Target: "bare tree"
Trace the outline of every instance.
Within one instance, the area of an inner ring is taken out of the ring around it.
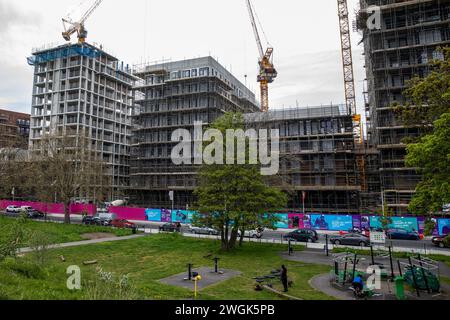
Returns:
[[[65,223],[70,223],[70,206],[74,198],[81,198],[96,202],[103,199],[110,187],[111,183],[106,173],[105,165],[100,157],[98,152],[93,147],[90,140],[85,134],[66,132],[55,134],[48,134],[43,137],[38,145],[31,150],[31,156],[37,173],[36,180],[39,185],[37,196],[42,201],[49,202],[53,199],[56,198],[64,204]]]
[[[0,198],[7,199],[17,197],[29,196],[32,192],[33,186],[30,182],[32,174],[32,169],[29,161],[28,160],[27,151],[21,148],[24,146],[24,140],[20,137],[11,137],[7,140],[1,140],[0,157]]]

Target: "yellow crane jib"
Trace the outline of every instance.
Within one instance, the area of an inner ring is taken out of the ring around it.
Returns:
[[[273,53],[274,49],[272,47],[268,47],[264,53],[264,51],[256,22],[254,13],[254,9],[250,0],[246,0],[248,10],[255,37],[257,43],[257,47],[260,55],[258,63],[259,65],[259,73],[256,80],[260,83],[261,97],[261,109],[264,113],[269,111],[269,88],[268,84],[273,83],[274,79],[277,78],[278,74],[273,64]]]

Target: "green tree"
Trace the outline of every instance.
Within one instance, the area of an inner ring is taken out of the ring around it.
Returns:
[[[442,211],[444,205],[450,203],[450,113],[444,113],[434,124],[434,129],[432,133],[424,136],[416,143],[408,145],[406,161],[407,166],[420,168],[419,171],[422,175],[422,180],[418,185],[416,189],[416,193],[411,203],[409,208],[411,212],[432,213]]]
[[[275,219],[268,212],[274,212],[287,205],[287,197],[283,192],[276,188],[269,187],[260,172],[260,165],[249,164],[250,144],[247,139],[245,151],[246,165],[225,165],[215,164],[202,166],[199,172],[199,185],[195,192],[198,198],[197,208],[199,215],[193,220],[196,225],[207,225],[215,228],[221,232],[222,250],[229,251],[236,247],[239,230],[243,236],[245,231],[255,228],[257,225],[263,227],[274,228]],[[226,145],[226,129],[244,130],[245,126],[242,114],[228,113],[211,124],[211,128],[220,131],[224,137],[223,146]]]

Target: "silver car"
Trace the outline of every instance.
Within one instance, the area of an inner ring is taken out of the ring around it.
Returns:
[[[190,226],[189,228],[189,232],[195,234],[215,235],[219,235],[220,233],[220,232],[212,228],[206,227],[200,227]]]

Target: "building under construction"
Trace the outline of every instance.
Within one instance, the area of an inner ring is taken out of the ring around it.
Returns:
[[[39,149],[39,144],[45,135],[76,135],[76,145],[82,136],[88,137],[91,150],[105,165],[105,172],[111,182],[111,188],[110,200],[120,199],[129,185],[129,150],[131,131],[131,119],[133,104],[132,88],[136,78],[131,74],[131,70],[122,62],[102,49],[87,43],[57,46],[51,46],[33,50],[33,56],[27,60],[34,68],[30,140],[30,150]]]
[[[327,106],[276,110],[265,113],[246,114],[244,117],[248,128],[263,129],[278,129],[280,133],[280,174],[270,179],[270,183],[281,188],[289,194],[289,202],[287,210],[303,212],[303,206],[306,213],[359,213],[360,205],[359,195],[361,190],[361,184],[356,161],[355,142],[353,131],[353,122],[351,111],[344,106]]]
[[[201,121],[206,127],[226,112],[236,112],[247,113],[259,111],[255,99],[255,95],[214,59],[209,57],[195,59],[139,66],[135,67],[134,74],[142,79],[135,87],[135,113],[133,127],[133,141],[131,149],[132,156],[130,177],[131,181],[130,192],[130,198],[134,204],[157,207],[165,207],[170,208],[172,204],[169,197],[169,191],[175,191],[175,206],[182,209],[194,203],[192,193],[196,185],[196,167],[187,165],[177,166],[172,163],[171,150],[178,142],[171,142],[171,136],[174,131],[181,128],[194,132],[194,122]]]
[[[371,6],[379,6],[381,13],[381,29],[364,29],[364,46],[366,58],[366,67],[368,86],[368,98],[367,102],[369,143],[375,146],[379,155],[379,172],[382,198],[387,206],[397,213],[405,213],[420,179],[415,168],[406,168],[405,163],[406,147],[405,138],[415,137],[419,136],[419,128],[414,126],[405,126],[403,122],[395,112],[393,104],[403,104],[407,102],[403,94],[409,80],[416,76],[425,77],[430,71],[429,63],[433,59],[443,59],[443,54],[438,50],[438,46],[446,46],[450,44],[450,0],[360,0],[361,9],[364,10]],[[360,25],[366,25],[364,20]]]
[[[248,127],[256,129],[279,129],[281,138],[280,174],[269,179],[269,183],[280,187],[290,195],[290,202],[286,210],[303,210],[303,203],[307,212],[358,213],[360,208],[359,195],[361,188],[356,160],[354,129],[351,111],[344,106],[331,106],[277,110],[266,113],[259,111],[252,93],[211,57],[197,59],[164,63],[136,68],[135,74],[143,79],[135,88],[135,112],[133,128],[130,197],[133,204],[151,207],[172,207],[169,192],[174,190],[174,206],[178,209],[189,207],[195,203],[193,192],[197,184],[197,167],[193,165],[174,165],[171,158],[171,149],[179,142],[171,142],[171,136],[174,130],[181,128],[188,129],[193,136],[194,121],[202,121],[206,126],[228,111],[243,113]]]

